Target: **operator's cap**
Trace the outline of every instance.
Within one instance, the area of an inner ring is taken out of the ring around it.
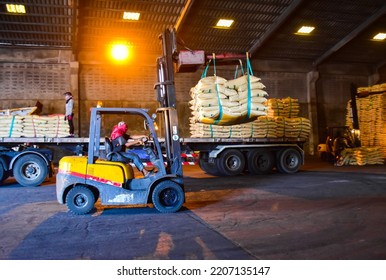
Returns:
[[[122,129],[126,131],[128,129],[127,124],[123,121],[122,121],[118,123],[118,128]]]
[[[66,92],[64,93],[63,94],[63,95],[67,95],[72,96],[72,93],[70,92]]]

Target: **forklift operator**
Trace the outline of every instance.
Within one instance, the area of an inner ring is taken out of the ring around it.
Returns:
[[[151,172],[145,169],[143,164],[141,160],[138,155],[133,152],[126,151],[126,149],[134,145],[143,144],[142,139],[147,138],[147,136],[143,135],[135,135],[131,136],[127,134],[128,127],[125,122],[121,121],[116,125],[113,128],[110,139],[111,139],[113,147],[113,152],[120,152],[126,157],[130,159],[134,164],[138,170],[144,174],[144,176],[148,176]]]

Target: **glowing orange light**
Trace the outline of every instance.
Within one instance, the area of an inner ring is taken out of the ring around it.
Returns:
[[[113,59],[119,61],[123,61],[128,60],[130,55],[129,46],[124,44],[114,44],[111,49],[111,55]]]

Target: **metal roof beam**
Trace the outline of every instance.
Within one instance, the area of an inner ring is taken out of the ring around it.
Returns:
[[[194,0],[188,0],[183,8],[179,17],[177,20],[177,21],[174,26],[174,29],[176,30],[176,34],[186,19],[193,4],[194,4]]]
[[[15,24],[17,26],[29,26],[27,27],[34,26],[40,26],[49,27],[53,25],[56,27],[62,28],[62,27],[66,28],[70,28],[74,25],[70,24],[56,24],[58,23],[52,24],[48,23],[34,22],[14,22],[6,21],[8,22],[2,21],[1,24],[4,25],[10,25],[15,29],[11,30],[6,30],[9,32],[18,32],[17,28],[15,28]],[[6,31],[5,29],[2,31]]]
[[[291,3],[285,11],[285,12],[281,14],[276,22],[272,24],[270,28],[268,28],[266,32],[258,39],[256,41],[248,51],[251,56],[260,49],[269,38],[275,33],[277,29],[281,27],[294,12],[303,2],[305,0],[296,0]]]
[[[386,12],[386,3],[385,5],[355,29],[331,48],[328,50],[317,59],[313,62],[313,66],[316,67],[319,65],[329,57],[360,34],[362,31],[368,27],[378,19],[383,16]]]

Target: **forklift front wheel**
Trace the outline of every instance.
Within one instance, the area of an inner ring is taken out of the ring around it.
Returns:
[[[167,181],[163,181],[158,184],[154,189],[152,195],[152,201],[154,206],[159,212],[164,213],[173,213],[178,211],[182,206],[184,202],[184,192],[178,183],[168,180]]]
[[[69,191],[66,197],[66,204],[69,210],[73,213],[77,215],[87,214],[88,213],[93,209],[95,202],[95,197],[93,193],[89,188],[82,186],[76,186]]]

